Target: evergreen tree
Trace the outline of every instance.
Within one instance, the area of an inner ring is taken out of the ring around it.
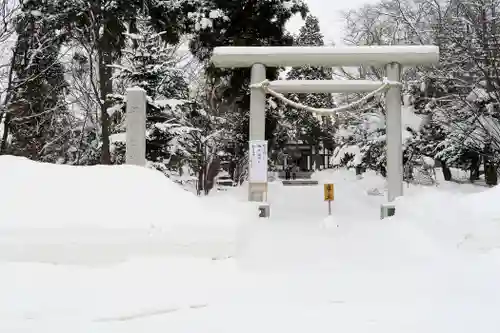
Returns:
[[[326,130],[332,130],[331,124],[326,117],[322,119],[307,111],[287,107],[284,115],[285,121],[292,130],[289,136],[291,140],[297,141],[300,140],[317,148],[323,145],[324,141],[333,137],[333,133],[327,133]],[[302,46],[324,46],[323,36],[320,30],[319,21],[315,16],[309,15],[306,19],[305,24],[300,30],[299,34],[295,41],[295,45]],[[292,68],[287,75],[287,79],[292,80],[328,80],[332,79],[332,69],[328,68],[307,66]],[[332,95],[327,93],[301,94],[294,94],[288,94],[288,98],[296,102],[315,108],[333,108],[334,106]]]
[[[238,0],[205,0],[204,18],[210,18],[210,24],[203,24],[198,26],[199,30],[195,33],[190,45],[192,52],[200,61],[204,62],[208,60],[214,47],[221,46],[288,46],[293,44],[293,37],[286,32],[285,25],[293,15],[299,13],[304,17],[308,10],[306,6],[302,0],[258,0],[254,1]],[[216,69],[209,65],[206,72],[208,81],[214,81],[221,96],[220,103],[230,126],[229,130],[233,133],[235,147],[234,151],[239,157],[243,157],[248,148],[249,116],[249,96],[250,68],[228,69]],[[275,114],[266,108],[266,130],[265,138],[272,141],[276,124]],[[277,77],[278,68],[267,68],[266,74],[268,79],[272,80]]]
[[[56,10],[50,1],[38,0],[27,0],[22,5],[22,11],[17,18],[16,31],[18,36],[14,51],[14,57],[12,62],[14,79],[9,91],[9,124],[8,128],[12,137],[9,153],[22,155],[36,160],[55,161],[65,154],[65,135],[68,131],[67,105],[64,97],[67,84],[64,75],[64,69],[59,60],[59,52],[64,38],[59,32],[60,24],[54,16]]]
[[[142,20],[137,27],[138,31],[133,34],[129,34],[130,42],[127,48],[123,51],[122,65],[113,67],[119,70],[115,78],[124,87],[139,87],[145,90],[147,98],[146,121],[147,134],[146,147],[146,159],[163,172],[180,166],[186,157],[188,134],[195,128],[188,125],[187,117],[196,104],[189,100],[189,90],[188,83],[181,68],[178,67],[178,57],[176,53],[177,48],[169,45],[161,39],[162,33],[156,33],[146,20]],[[111,125],[112,139],[125,131],[124,124],[125,120],[126,96],[115,94],[111,96],[114,106],[107,111],[111,114],[112,127]],[[113,140],[113,155],[115,164],[124,162],[124,141],[119,140]]]
[[[101,163],[106,164],[111,163],[109,133],[110,135],[110,120],[107,111],[113,103],[111,96],[113,92],[112,71],[112,65],[121,58],[126,39],[125,35],[127,31],[133,32],[137,31],[137,17],[142,14],[148,19],[155,31],[164,31],[162,38],[166,41],[176,44],[183,33],[190,32],[197,21],[198,15],[192,15],[204,9],[203,0],[173,2],[160,0],[97,0],[81,1],[53,0],[54,6],[58,7],[60,19],[65,23],[64,32],[75,40],[84,45],[86,49],[91,50],[90,57],[97,62],[98,82],[98,99],[100,106]]]

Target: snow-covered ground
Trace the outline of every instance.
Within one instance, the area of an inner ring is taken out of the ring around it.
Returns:
[[[500,189],[440,182],[438,187],[405,187],[405,197],[398,202],[398,215],[394,218],[379,220],[379,207],[385,198],[366,193],[383,192],[383,180],[370,172],[358,181],[351,170],[325,171],[314,176],[322,182],[335,182],[335,200],[330,218],[321,187],[284,187],[278,182],[270,184],[271,219],[257,219],[255,206],[244,202],[247,188],[243,187],[201,199],[181,189],[154,171],[131,167],[77,167],[44,165],[10,157],[0,157],[0,278],[0,332],[70,332],[74,333],[237,332],[416,332],[497,332],[500,322],[497,310],[500,306],[500,207],[497,203]]]

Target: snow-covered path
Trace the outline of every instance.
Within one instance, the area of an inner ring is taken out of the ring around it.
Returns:
[[[340,171],[321,175],[323,181],[330,180],[336,184],[336,198],[331,219],[327,217],[327,207],[323,199],[322,187],[284,187],[279,184],[271,184],[269,197],[272,207],[272,218],[247,221],[238,226],[234,239],[227,239],[227,243],[235,243],[236,247],[222,246],[217,252],[226,252],[214,259],[210,247],[203,256],[203,246],[211,246],[209,233],[198,245],[199,236],[193,236],[192,243],[183,241],[182,257],[174,255],[179,246],[165,246],[161,252],[149,253],[139,249],[142,243],[133,238],[126,260],[89,266],[89,259],[100,256],[91,243],[80,243],[78,255],[87,255],[85,266],[64,264],[54,255],[53,264],[26,262],[12,262],[13,256],[3,255],[0,264],[0,332],[18,333],[37,332],[107,333],[206,332],[220,333],[291,332],[373,332],[377,333],[424,332],[428,333],[467,332],[496,333],[500,324],[497,310],[500,306],[500,261],[494,250],[480,254],[464,249],[459,250],[454,242],[438,242],[432,233],[432,223],[414,223],[396,219],[378,220],[379,206],[384,198],[366,195],[367,188],[381,186],[378,177],[357,182],[351,172]],[[228,202],[229,196],[245,196],[245,188],[208,200]],[[173,241],[176,232],[168,237],[154,238],[155,242]],[[190,246],[196,248],[192,257],[187,256]],[[249,212],[236,209],[234,217]],[[27,249],[31,247],[28,242],[17,246]],[[121,246],[126,248],[126,238],[120,238]],[[106,238],[102,234],[99,243],[104,245]],[[183,240],[190,229],[183,229]],[[4,245],[4,251],[14,248]],[[223,236],[232,237],[230,231]],[[70,243],[60,248],[67,249]]]
[[[364,269],[383,269],[406,263],[412,260],[425,260],[436,255],[436,250],[422,234],[410,227],[391,220],[379,221],[380,205],[384,200],[383,196],[367,196],[366,183],[358,182],[352,172],[340,172],[324,174],[319,186],[285,187],[278,183],[270,185],[269,200],[271,207],[271,220],[261,220],[245,227],[243,246],[238,259],[241,265],[249,264],[254,269],[261,267],[265,270],[338,270],[342,271],[351,266],[358,266]],[[323,201],[323,185],[326,182],[335,184],[335,200],[332,204],[332,216],[328,217],[327,203]],[[373,183],[374,187],[384,184]]]
[[[320,183],[318,186],[282,186],[280,182],[272,183],[269,187],[269,201],[272,206],[272,221],[296,221],[309,223],[322,220],[328,216],[327,203],[323,201],[323,188],[322,184],[326,182],[336,184],[335,191],[335,200],[332,204],[333,209],[332,214],[337,217],[350,220],[357,220],[376,217],[379,213],[379,204],[383,200],[380,198],[366,195],[366,190],[355,181],[355,177],[351,172],[326,173],[319,179]]]

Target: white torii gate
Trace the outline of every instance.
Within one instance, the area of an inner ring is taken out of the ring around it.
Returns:
[[[369,92],[374,91],[384,86],[387,88],[386,99],[387,118],[386,125],[388,199],[390,203],[403,194],[402,136],[401,97],[401,71],[403,66],[411,66],[437,64],[439,60],[439,49],[435,46],[371,46],[349,47],[291,47],[218,47],[214,49],[212,61],[215,66],[221,68],[234,68],[251,67],[250,134],[250,140],[265,140],[265,107],[266,91],[261,84],[266,81],[266,67],[297,67],[306,65],[327,67],[368,65],[377,66],[385,66],[387,81],[383,82],[366,80],[325,80],[317,81],[295,80],[283,80],[267,82],[267,87],[278,93],[330,93]],[[249,201],[263,202],[267,184],[249,182]]]

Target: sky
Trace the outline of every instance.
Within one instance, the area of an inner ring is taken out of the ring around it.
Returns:
[[[342,40],[343,32],[343,26],[344,24],[340,12],[361,7],[365,4],[378,2],[380,0],[305,0],[309,7],[310,13],[319,18],[321,29],[324,35],[325,43],[327,45],[333,42],[337,45],[343,44]],[[287,25],[288,30],[294,33],[298,32],[303,23],[300,17],[294,17]]]

